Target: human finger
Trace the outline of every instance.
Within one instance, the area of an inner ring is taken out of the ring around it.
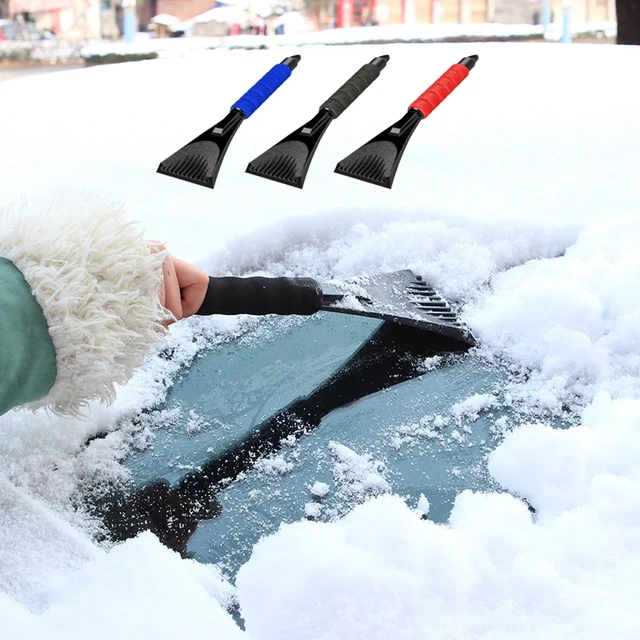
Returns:
[[[164,305],[174,316],[177,320],[181,320],[183,316],[181,293],[173,258],[168,255],[163,264],[164,286]],[[171,325],[171,322],[166,323]]]

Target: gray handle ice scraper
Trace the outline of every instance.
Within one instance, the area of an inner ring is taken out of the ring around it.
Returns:
[[[362,67],[320,107],[319,112],[308,122],[249,163],[245,172],[298,188],[303,188],[307,173],[316,150],[321,139],[331,122],[345,111],[377,78],[388,62],[389,56],[385,55],[376,58]]]
[[[355,278],[346,283],[322,285],[313,278],[211,277],[207,293],[198,315],[236,315],[240,314],[257,315],[310,315],[323,311],[363,316],[387,320],[421,329],[469,346],[474,346],[476,342],[469,329],[459,321],[456,314],[445,300],[419,276],[407,269],[390,273]]]

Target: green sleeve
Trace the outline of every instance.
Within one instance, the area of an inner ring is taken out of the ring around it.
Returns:
[[[47,395],[56,380],[56,355],[44,315],[22,274],[10,261],[0,258],[0,415],[17,406],[37,400]]]

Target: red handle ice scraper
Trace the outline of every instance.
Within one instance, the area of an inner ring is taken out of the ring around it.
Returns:
[[[410,105],[407,113],[397,122],[338,163],[334,172],[353,178],[388,188],[392,187],[395,175],[404,151],[411,136],[422,119],[426,118],[468,75],[478,59],[477,54],[462,59],[459,63],[453,65],[434,83]]]

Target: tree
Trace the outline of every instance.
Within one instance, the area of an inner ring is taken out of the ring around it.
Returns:
[[[617,44],[632,45],[640,45],[640,0],[616,0],[617,28]]]

